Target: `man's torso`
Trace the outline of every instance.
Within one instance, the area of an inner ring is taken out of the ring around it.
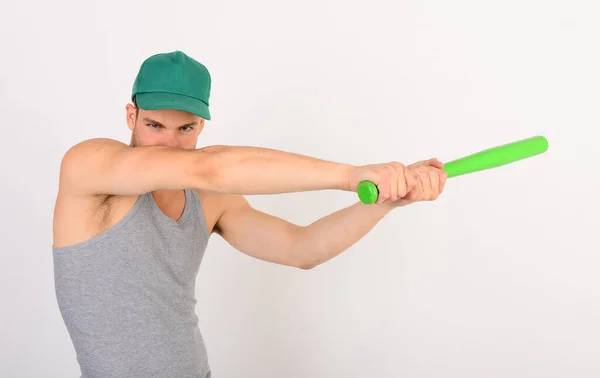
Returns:
[[[222,211],[222,201],[215,195],[188,191],[148,194],[133,197],[111,196],[83,198],[58,196],[55,211],[54,238],[55,284],[60,309],[76,349],[83,376],[88,377],[116,375],[126,377],[210,376],[206,353],[195,315],[195,280],[208,238]]]

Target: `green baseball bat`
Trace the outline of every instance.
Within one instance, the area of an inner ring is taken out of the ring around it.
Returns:
[[[491,148],[445,163],[443,169],[449,178],[471,173],[497,167],[528,158],[545,152],[548,148],[548,140],[543,136],[535,136],[530,138],[525,139]],[[375,184],[370,181],[362,181],[358,186],[357,192],[360,200],[366,204],[371,204],[377,201],[379,193]]]

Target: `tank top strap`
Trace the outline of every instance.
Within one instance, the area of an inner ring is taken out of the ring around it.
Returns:
[[[193,205],[189,208],[193,209],[194,216],[192,218],[195,222],[199,223],[198,226],[203,232],[206,239],[210,238],[209,237],[208,228],[204,211],[200,197],[196,190],[192,189],[186,189],[186,202],[189,198],[189,203]]]

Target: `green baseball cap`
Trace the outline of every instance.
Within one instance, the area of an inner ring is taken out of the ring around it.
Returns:
[[[209,108],[209,100],[211,88],[211,77],[206,67],[181,51],[155,54],[146,59],[142,64],[133,85],[131,99],[135,99],[139,108],[147,110],[172,109],[188,112],[207,120],[211,119]]]

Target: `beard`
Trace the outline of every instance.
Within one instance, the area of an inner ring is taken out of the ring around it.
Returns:
[[[132,134],[130,142],[130,146],[133,147],[137,147],[138,145],[138,143],[136,139],[134,134]]]
[[[136,147],[140,146],[140,144],[136,136],[135,129],[135,127],[131,135],[130,144],[131,147]]]

